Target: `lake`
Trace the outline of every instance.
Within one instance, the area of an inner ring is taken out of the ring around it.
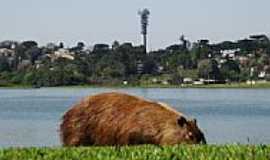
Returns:
[[[196,118],[200,127],[205,134],[208,143],[213,144],[226,144],[230,143],[253,144],[270,144],[270,90],[264,89],[161,89],[157,88],[149,89],[132,88],[122,89],[96,88],[43,88],[39,89],[0,89],[0,147],[14,147],[45,146],[60,146],[61,144],[58,131],[62,116],[66,110],[83,97],[88,95],[92,95],[103,92],[114,91],[119,91],[147,98],[152,100],[165,102],[169,104],[190,117]]]

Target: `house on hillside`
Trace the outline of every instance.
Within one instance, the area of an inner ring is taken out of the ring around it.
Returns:
[[[241,52],[240,51],[240,48],[236,48],[238,49],[233,49],[221,50],[220,52],[222,56],[222,58],[228,58],[232,60],[235,60],[237,53]]]
[[[3,57],[7,59],[10,66],[11,66],[15,63],[16,55],[14,50],[4,48],[0,48],[0,58]]]
[[[75,53],[73,52],[68,51],[67,49],[61,49],[63,48],[59,49],[52,54],[47,54],[47,58],[48,57],[52,60],[50,61],[54,61],[58,59],[58,58],[62,58],[70,60],[74,60],[75,59],[74,55],[75,57]]]
[[[245,56],[238,56],[237,59],[239,62],[241,66],[246,66],[248,64],[249,60],[249,58]]]
[[[15,57],[15,51],[10,49],[2,48],[0,48],[0,57]]]
[[[4,48],[14,50],[18,44],[18,42],[14,41],[7,40],[5,41],[0,42],[0,48]]]
[[[193,79],[188,77],[184,78],[183,79],[183,83],[186,84],[192,84],[193,83]]]

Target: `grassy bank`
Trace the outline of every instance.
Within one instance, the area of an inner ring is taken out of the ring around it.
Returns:
[[[190,84],[184,85],[173,85],[167,84],[169,85],[159,84],[144,84],[134,85],[130,84],[126,85],[121,84],[119,85],[86,85],[68,86],[63,86],[61,87],[68,88],[193,88],[218,89],[224,89],[228,88],[237,89],[237,88],[242,89],[270,89],[270,82],[266,82],[268,83],[259,83],[252,85],[244,83],[235,83],[225,84],[221,84],[195,85],[188,85]]]
[[[261,87],[261,89],[266,88],[270,89],[270,82],[265,82],[267,83],[257,83],[252,85],[244,83],[238,83],[222,84],[217,84],[201,85],[193,85],[189,86],[191,85],[183,86],[188,88],[190,87],[191,88],[245,88],[250,89],[255,88],[256,90],[256,88],[260,89]]]
[[[125,147],[121,148],[111,147],[103,147],[81,148],[42,148],[8,149],[4,149],[0,150],[0,159],[3,160],[65,160],[142,160],[146,159],[153,160],[191,160],[196,159],[205,160],[203,159],[212,160],[228,160],[232,159],[243,160],[270,160],[270,146],[261,145],[259,146],[241,146],[237,145],[219,146],[213,146],[185,146],[165,147],[149,146]]]
[[[237,88],[258,89],[256,88],[260,89],[261,87],[261,89],[265,88],[270,89],[270,82],[266,82],[268,83],[259,83],[251,85],[249,84],[243,83],[239,83],[221,84],[212,84],[194,85],[189,84],[179,85],[168,85],[156,84],[142,85],[134,86],[133,87],[146,88],[211,88],[209,89],[214,88]],[[122,85],[120,86],[127,87],[131,87],[133,86],[128,86],[124,86]]]
[[[222,89],[230,88],[251,89],[270,89],[270,82],[265,82],[267,83],[257,83],[252,85],[244,83],[240,83],[220,84],[211,84],[205,85],[207,84],[201,85],[192,85],[188,84],[184,85],[176,85],[152,84],[147,84],[131,85],[133,84],[125,85],[121,84],[117,85],[77,85],[67,86],[63,86],[51,87],[54,88],[58,88],[56,87],[65,88],[197,88]],[[30,85],[18,85],[20,84],[12,85],[14,84],[10,84],[8,85],[0,85],[0,88],[14,88],[22,89],[37,88]]]

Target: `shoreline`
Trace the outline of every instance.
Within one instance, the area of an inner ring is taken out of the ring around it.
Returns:
[[[122,84],[116,85],[84,85],[56,86],[51,86],[39,87],[28,85],[17,85],[12,84],[1,86],[0,85],[0,89],[31,89],[50,88],[120,88],[118,89],[125,88],[140,88],[145,89],[149,88],[174,89],[220,89],[270,89],[270,82],[265,82],[267,83],[259,83],[251,85],[250,84],[242,83],[221,84],[214,84],[194,85],[187,84],[183,85],[171,85],[155,84],[151,84],[131,85],[126,85]]]

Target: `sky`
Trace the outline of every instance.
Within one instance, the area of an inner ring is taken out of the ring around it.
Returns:
[[[15,40],[19,41],[28,40],[36,40],[40,45],[44,45],[49,42],[57,43],[63,41],[68,46],[74,46],[79,41],[83,41],[88,47],[97,43],[105,43],[112,44],[113,40],[117,40],[121,43],[126,42],[131,42],[136,45],[141,44],[140,25],[140,18],[137,13],[140,9],[147,8],[151,11],[149,20],[148,35],[148,46],[149,50],[159,49],[175,43],[179,43],[179,37],[183,34],[192,42],[202,39],[208,39],[212,42],[219,42],[227,40],[236,40],[247,37],[252,34],[265,34],[270,35],[270,15],[270,0],[185,0],[117,0],[0,0],[0,17],[1,21],[0,26],[0,41],[5,40]]]

